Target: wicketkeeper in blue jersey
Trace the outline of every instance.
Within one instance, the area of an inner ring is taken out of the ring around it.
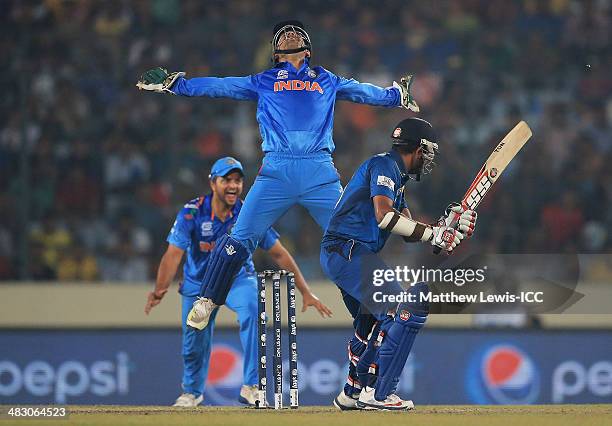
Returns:
[[[212,262],[211,253],[216,244],[234,226],[243,206],[240,196],[243,189],[243,169],[241,163],[232,157],[225,157],[215,162],[209,176],[212,193],[189,201],[179,212],[167,239],[168,247],[160,262],[155,289],[149,293],[145,310],[147,315],[152,308],[160,303],[174,278],[184,254],[187,254],[183,270],[184,276],[179,290],[182,296],[183,360],[184,372],[182,382],[183,392],[176,401],[174,406],[193,407],[202,403],[204,386],[208,371],[211,349],[215,314],[211,315],[210,325],[201,331],[186,326],[186,318],[200,292],[202,278]],[[239,402],[254,405],[257,398],[258,334],[257,280],[254,266],[250,255],[235,277],[226,301],[227,306],[237,314],[244,357],[243,376],[244,384],[240,391]],[[296,285],[303,298],[302,312],[312,305],[323,316],[330,316],[331,312],[310,290],[293,258],[280,242],[274,228],[268,228],[258,243],[282,269],[295,271]]]
[[[291,207],[296,204],[304,206],[324,231],[327,226],[332,210],[342,191],[340,181],[331,156],[334,149],[332,135],[335,101],[341,100],[386,107],[402,107],[419,111],[410,93],[412,78],[407,75],[392,87],[384,88],[341,77],[320,66],[310,67],[312,48],[310,38],[300,21],[285,21],[276,25],[273,32],[272,45],[274,66],[266,71],[243,77],[205,77],[186,79],[183,72],[168,73],[162,67],[145,72],[137,85],[140,89],[186,96],[222,97],[257,102],[257,117],[265,155],[260,172],[247,196],[240,216],[230,234],[221,239],[211,255],[211,263],[204,276],[201,297],[194,304],[187,323],[194,328],[204,329],[212,312],[225,302],[232,280],[270,226]]]
[[[373,281],[373,271],[389,269],[377,255],[392,233],[400,235],[408,242],[427,242],[449,253],[467,236],[473,233],[477,213],[452,203],[436,225],[429,225],[412,219],[404,198],[404,187],[412,174],[419,180],[421,174],[430,172],[438,148],[437,139],[429,122],[416,118],[410,118],[399,123],[392,133],[393,147],[391,151],[371,157],[359,167],[349,182],[335,208],[322,242],[320,260],[324,272],[340,288],[346,305],[354,319],[355,334],[348,345],[350,363],[347,383],[333,403],[339,409],[404,410],[413,408],[413,403],[399,398],[395,393],[398,380],[418,331],[423,327],[429,312],[428,304],[420,299],[420,295],[428,291],[424,283],[415,284],[409,292],[415,300],[395,304],[393,299],[384,300],[383,295],[399,295],[403,289],[393,280],[384,286]],[[461,214],[456,227],[450,227],[452,213]]]

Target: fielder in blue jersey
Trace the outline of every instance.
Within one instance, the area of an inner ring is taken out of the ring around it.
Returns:
[[[389,152],[374,156],[363,163],[351,178],[335,208],[322,242],[320,260],[325,273],[340,289],[346,305],[354,319],[355,334],[348,346],[350,363],[347,383],[334,401],[334,405],[343,410],[357,409],[380,410],[405,410],[413,408],[413,402],[403,400],[395,394],[395,389],[417,333],[423,327],[429,311],[427,303],[419,301],[419,294],[428,291],[425,283],[418,283],[409,290],[416,300],[398,303],[380,296],[402,294],[402,287],[393,280],[383,287],[373,282],[373,271],[389,269],[377,255],[392,233],[400,235],[408,242],[427,242],[449,253],[467,236],[472,234],[477,214],[458,205],[451,204],[437,225],[428,225],[412,219],[404,198],[404,187],[412,173],[417,180],[431,169],[437,149],[437,139],[430,124],[418,118],[410,118],[399,123],[392,133],[393,149]],[[457,226],[449,226],[454,213],[460,214]]]
[[[407,76],[391,87],[383,88],[341,77],[320,66],[310,67],[312,47],[309,35],[300,21],[286,21],[277,24],[273,31],[272,46],[274,67],[257,74],[243,77],[206,77],[186,79],[183,72],[168,73],[160,68],[147,71],[136,85],[141,89],[186,96],[222,97],[257,102],[257,116],[265,155],[260,173],[247,196],[240,216],[230,235],[219,243],[211,255],[215,260],[215,267],[207,269],[203,282],[201,298],[196,301],[186,323],[200,330],[205,327],[212,312],[225,302],[233,278],[270,226],[291,207],[296,204],[304,206],[324,231],[327,226],[332,210],[342,191],[340,181],[331,156],[334,150],[332,137],[334,108],[337,100],[341,100],[386,107],[404,107],[417,111],[418,107],[410,94],[412,76]]]
[[[178,214],[167,239],[168,247],[160,263],[155,290],[149,293],[145,311],[147,315],[153,307],[160,303],[175,275],[185,252],[184,276],[179,290],[182,296],[182,334],[183,348],[182,352],[184,372],[182,382],[183,392],[173,405],[183,407],[194,407],[201,403],[211,352],[215,313],[211,318],[210,325],[201,331],[187,326],[186,319],[189,311],[200,293],[202,278],[210,263],[211,253],[217,241],[227,234],[235,224],[243,206],[240,196],[243,188],[243,171],[241,163],[230,157],[219,159],[213,166],[210,175],[211,194],[189,201]],[[227,298],[226,305],[237,314],[244,357],[243,375],[244,383],[240,391],[239,402],[254,405],[257,398],[257,369],[258,317],[256,272],[250,256],[233,279],[233,284]],[[293,258],[278,240],[278,233],[272,228],[268,228],[258,243],[281,268],[294,271],[296,276],[296,286],[303,296],[303,312],[309,306],[314,306],[322,316],[330,316],[331,312],[310,290]]]

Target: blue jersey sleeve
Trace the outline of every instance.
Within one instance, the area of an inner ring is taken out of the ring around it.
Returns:
[[[381,157],[373,159],[369,167],[370,179],[370,197],[381,195],[388,197],[393,201],[395,198],[395,192],[399,185],[398,172],[395,165]]]
[[[180,77],[171,88],[172,92],[178,95],[193,97],[196,96],[204,96],[216,98],[222,97],[240,100],[258,100],[258,75],[241,77],[201,77],[189,79]]]
[[[271,249],[279,238],[279,234],[278,233],[274,228],[270,227],[266,232],[264,236],[260,242],[259,243],[259,247],[267,251],[267,250]]]
[[[175,246],[185,250],[190,246],[192,238],[192,233],[195,226],[194,209],[185,206],[178,214],[171,230],[167,238],[167,242]]]
[[[330,73],[336,80],[336,99],[377,106],[396,107],[400,105],[401,97],[398,89],[392,87],[384,88],[368,83],[361,83],[353,79],[347,79],[343,77],[337,76]]]

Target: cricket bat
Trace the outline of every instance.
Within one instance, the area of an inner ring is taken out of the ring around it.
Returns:
[[[526,143],[532,137],[532,132],[526,122],[520,121],[498,144],[483,165],[465,194],[461,202],[464,209],[468,209],[475,210],[491,187],[499,178],[508,165]],[[452,226],[456,225],[460,215],[455,212],[447,226]],[[435,246],[434,253],[439,253],[441,249]]]

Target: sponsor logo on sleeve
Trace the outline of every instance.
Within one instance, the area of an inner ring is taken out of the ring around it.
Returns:
[[[389,188],[392,191],[394,191],[395,183],[392,179],[388,177],[383,175],[379,175],[377,178],[377,185],[385,186]]]

